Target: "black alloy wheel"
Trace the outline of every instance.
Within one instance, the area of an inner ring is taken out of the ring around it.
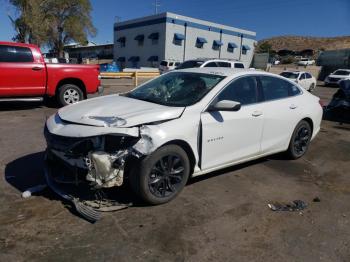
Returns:
[[[184,178],[184,165],[182,160],[178,156],[170,154],[161,158],[158,162],[155,163],[149,174],[148,179],[148,184],[150,192],[155,196],[161,198],[168,197],[177,192],[181,188],[182,182]]]
[[[312,131],[310,125],[307,121],[303,120],[299,122],[294,131],[287,152],[289,156],[293,159],[296,159],[302,156],[307,152],[310,142],[312,135]]]
[[[190,162],[186,152],[179,146],[171,144],[161,147],[151,154],[142,159],[138,164],[133,166],[130,173],[130,185],[134,192],[146,203],[154,205],[162,204],[168,202],[177,196],[182,190],[186,184],[190,174]]]

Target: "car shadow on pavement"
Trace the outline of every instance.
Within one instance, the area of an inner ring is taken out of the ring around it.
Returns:
[[[45,105],[41,102],[1,102],[0,105],[0,111],[12,111],[27,110],[39,108],[41,108]]]
[[[29,110],[38,108],[42,108],[44,107],[58,109],[59,107],[56,100],[53,98],[45,98],[43,102],[24,102],[18,101],[4,102],[0,102],[0,111],[12,111]]]
[[[265,162],[269,160],[266,158],[260,158],[262,159],[258,159],[247,162],[240,164],[239,164],[215,171],[207,174],[196,177],[190,179],[187,184],[189,185],[192,184],[215,177],[243,169],[253,165],[259,164]],[[283,160],[283,157],[277,155],[275,156],[274,154],[273,159],[279,159]],[[271,156],[268,158],[272,159]]]

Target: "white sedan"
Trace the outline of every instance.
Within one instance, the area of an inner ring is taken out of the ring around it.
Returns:
[[[313,65],[315,64],[315,60],[314,60],[307,58],[304,58],[300,59],[297,63],[298,65],[303,66]]]
[[[289,79],[297,83],[306,90],[311,92],[312,91],[313,91],[316,86],[317,82],[316,78],[311,75],[310,73],[301,71],[285,71],[280,74],[280,75]]]
[[[149,204],[162,204],[176,197],[186,184],[189,178],[201,175],[230,166],[280,152],[286,152],[290,158],[295,159],[305,155],[311,140],[319,133],[322,114],[319,98],[305,91],[293,82],[277,75],[258,71],[220,68],[201,68],[172,71],[148,82],[127,93],[94,98],[62,108],[47,120],[44,133],[47,141],[47,165],[51,172],[47,172],[48,184],[58,186],[61,181],[79,186],[85,183],[94,189],[117,187],[128,181],[136,194]]]

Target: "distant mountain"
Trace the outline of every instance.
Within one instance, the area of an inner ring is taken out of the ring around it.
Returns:
[[[330,37],[315,37],[293,36],[280,36],[278,37],[274,37],[262,40],[258,42],[258,47],[262,44],[267,42],[271,45],[273,50],[277,51],[285,49],[296,51],[301,51],[306,49],[321,50],[332,50],[350,48],[350,36]]]

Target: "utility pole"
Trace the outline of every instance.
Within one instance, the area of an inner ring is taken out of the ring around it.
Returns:
[[[154,7],[154,10],[155,14],[158,14],[158,9],[161,5],[159,0],[154,0],[154,5],[153,3]]]

